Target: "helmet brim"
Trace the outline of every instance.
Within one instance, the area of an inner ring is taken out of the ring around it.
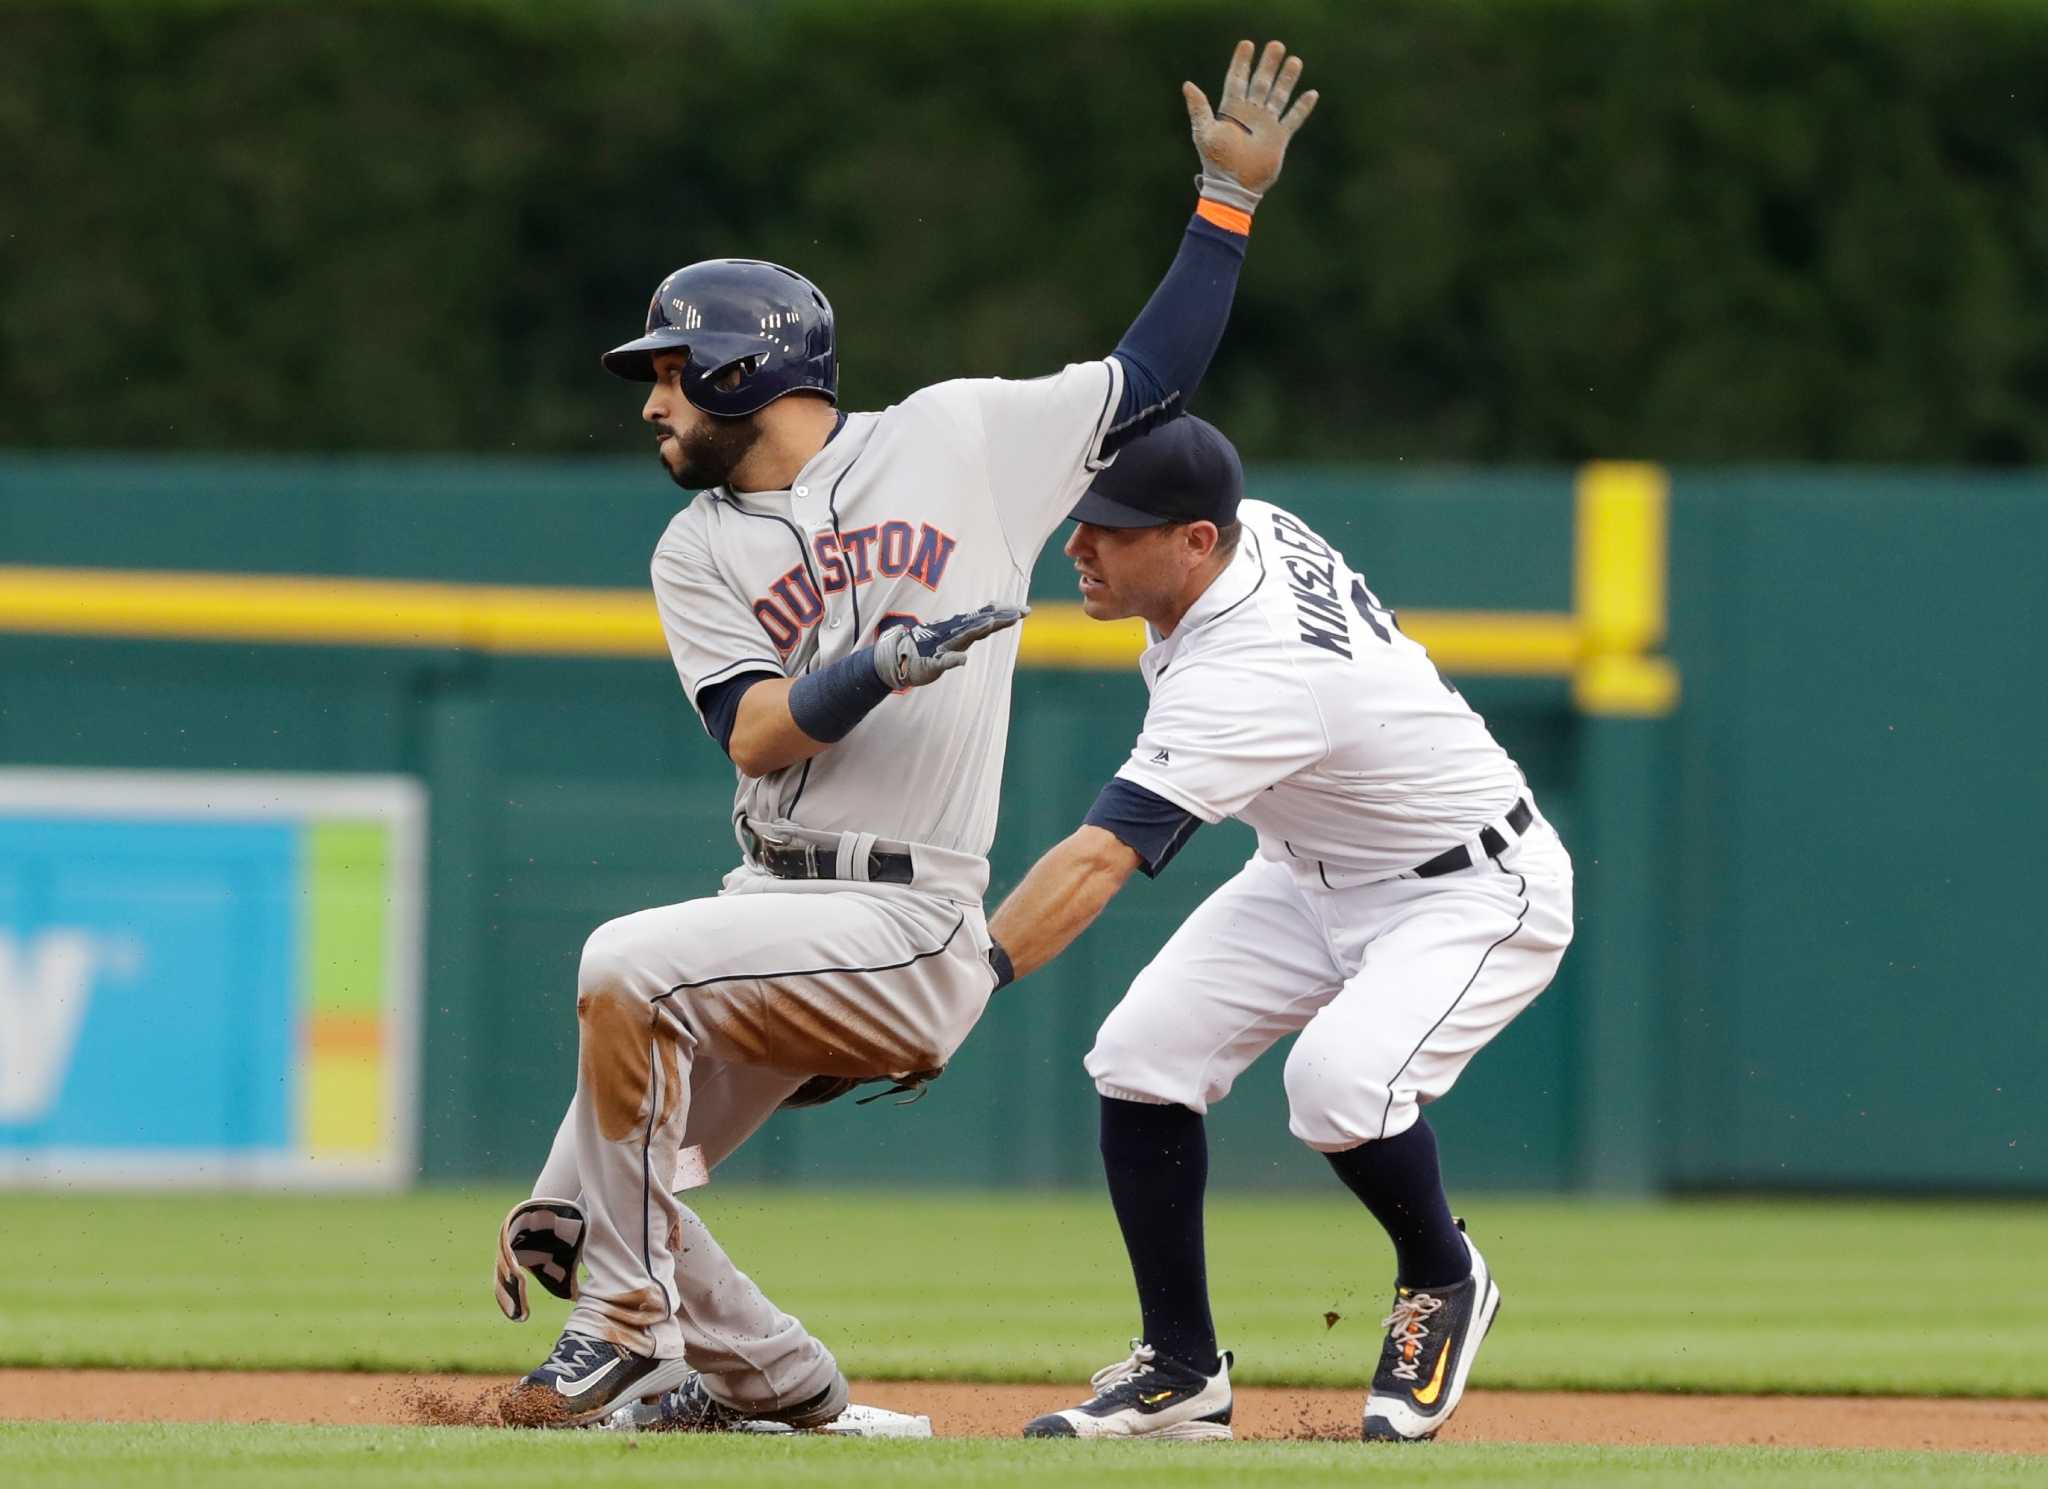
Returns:
[[[763,336],[729,332],[687,331],[674,327],[663,327],[602,354],[601,361],[606,370],[625,380],[650,383],[656,380],[652,359],[662,352],[687,351],[691,361],[705,376],[713,376],[731,363],[776,350],[775,344]]]

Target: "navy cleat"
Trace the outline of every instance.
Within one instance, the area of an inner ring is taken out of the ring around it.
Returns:
[[[1096,1395],[1081,1405],[1036,1418],[1023,1427],[1026,1438],[1066,1437],[1177,1440],[1231,1440],[1232,1395],[1228,1376],[1234,1357],[1224,1351],[1214,1376],[1161,1355],[1143,1341],[1133,1340],[1131,1357],[1097,1372],[1090,1381]]]
[[[657,1397],[638,1397],[619,1407],[604,1424],[613,1430],[687,1432],[773,1432],[827,1429],[848,1412],[849,1387],[843,1375],[836,1372],[830,1385],[806,1400],[778,1410],[758,1412],[730,1405],[712,1395],[700,1374],[692,1371],[676,1386]],[[910,1431],[858,1431],[858,1422],[845,1426],[847,1435],[921,1435]],[[929,1436],[929,1418],[904,1418],[903,1422],[923,1422],[925,1436]],[[894,1416],[863,1408],[869,1417]]]
[[[507,1426],[550,1428],[586,1426],[603,1418],[622,1401],[666,1391],[691,1373],[686,1360],[641,1357],[611,1342],[564,1331],[547,1360],[523,1378],[502,1401],[499,1414]]]
[[[1432,1439],[1451,1416],[1463,1395],[1478,1349],[1499,1310],[1502,1295],[1479,1251],[1467,1238],[1473,1268],[1467,1279],[1448,1287],[1421,1289],[1398,1287],[1391,1312],[1382,1324],[1388,1331],[1364,1413],[1362,1436],[1365,1441],[1411,1442]]]

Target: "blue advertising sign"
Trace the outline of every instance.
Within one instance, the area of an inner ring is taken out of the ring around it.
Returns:
[[[412,1168],[421,795],[410,781],[129,773],[0,771],[0,1180],[402,1182]]]

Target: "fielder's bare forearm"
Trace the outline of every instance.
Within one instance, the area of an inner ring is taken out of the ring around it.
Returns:
[[[800,729],[791,713],[788,698],[795,679],[777,678],[764,680],[748,688],[740,702],[729,745],[730,758],[745,776],[762,777],[820,754],[829,746]]]
[[[1084,826],[1043,855],[999,909],[989,925],[992,938],[1005,949],[1019,979],[1046,964],[1067,948],[1095,920],[1139,864],[1138,855],[1112,834],[1098,827]]]

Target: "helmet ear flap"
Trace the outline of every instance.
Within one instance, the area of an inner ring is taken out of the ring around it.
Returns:
[[[735,359],[705,373],[702,380],[707,387],[721,393],[736,392],[749,380],[764,370],[770,360],[770,353],[763,352]]]

